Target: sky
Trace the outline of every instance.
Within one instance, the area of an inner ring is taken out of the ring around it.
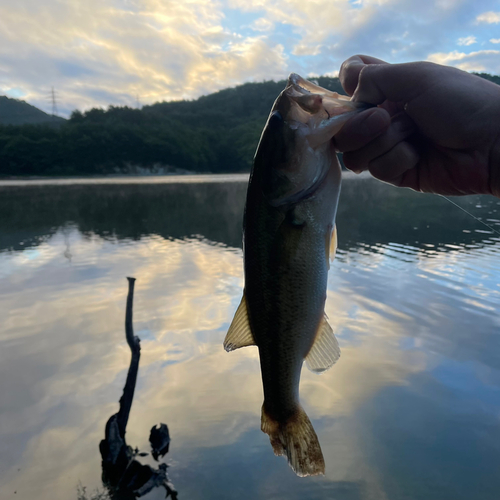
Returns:
[[[54,87],[58,114],[68,117],[73,109],[84,110],[112,105],[136,107],[160,101],[191,99],[246,82],[284,79],[291,71],[306,76],[337,75],[342,61],[354,54],[369,54],[392,63],[426,60],[457,67],[464,70],[500,74],[500,0],[174,0],[0,0],[0,95],[22,99],[48,112],[52,112],[51,91]]]

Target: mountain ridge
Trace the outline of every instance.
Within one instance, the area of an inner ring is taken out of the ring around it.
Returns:
[[[23,100],[10,98],[6,96],[0,96],[0,125],[12,125],[39,124],[60,125],[66,121],[64,118],[47,114],[41,110]]]
[[[0,176],[21,176],[25,175],[48,176],[97,175],[137,173],[147,171],[162,173],[185,171],[196,173],[237,173],[250,171],[255,150],[273,102],[286,85],[284,80],[242,84],[191,100],[163,102],[145,106],[141,109],[111,106],[107,109],[96,108],[83,112],[76,110],[60,127],[49,127],[42,125],[0,126]],[[344,94],[338,78],[316,77],[318,85]],[[500,84],[500,77],[481,73],[479,76]]]

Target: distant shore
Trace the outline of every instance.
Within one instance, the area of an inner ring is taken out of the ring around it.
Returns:
[[[134,175],[114,176],[72,177],[34,177],[0,178],[0,187],[31,186],[58,185],[110,184],[165,184],[188,183],[206,183],[229,182],[248,182],[249,174],[246,173],[242,174],[204,174],[182,175],[156,175],[138,176]],[[365,173],[359,175],[350,172],[342,171],[342,180],[350,180],[370,177]]]
[[[0,187],[38,185],[38,186],[49,185],[73,185],[96,184],[165,184],[188,183],[206,183],[229,182],[248,182],[249,174],[196,174],[192,175],[149,175],[141,176],[134,175],[112,176],[72,177],[30,178],[0,179]]]

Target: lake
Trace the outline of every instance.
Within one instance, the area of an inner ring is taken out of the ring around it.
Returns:
[[[97,488],[103,492],[99,446],[107,419],[117,411],[131,356],[123,331],[128,276],[135,276],[134,330],[141,339],[140,369],[126,436],[128,445],[149,451],[149,429],[160,421],[169,425],[172,440],[167,458],[169,476],[182,499],[498,500],[500,486],[500,237],[441,197],[397,189],[368,178],[345,177],[337,218],[339,249],[329,275],[326,311],[343,352],[333,369],[319,376],[302,370],[301,400],[316,429],[326,461],[325,477],[296,478],[284,459],[274,456],[267,436],[260,431],[260,411],[263,397],[257,349],[247,348],[226,354],[221,345],[241,297],[243,282],[241,227],[246,188],[245,176],[192,179],[151,178],[0,183],[0,498],[26,500],[75,499],[84,486],[89,499]],[[486,196],[471,196],[452,200],[500,231],[500,200]],[[164,491],[158,489],[145,498],[164,499]]]

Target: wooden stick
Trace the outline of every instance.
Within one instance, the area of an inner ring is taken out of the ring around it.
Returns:
[[[131,360],[124,389],[119,402],[120,408],[117,414],[117,421],[121,437],[124,438],[134,395],[135,388],[139,366],[140,356],[140,337],[134,336],[133,327],[133,301],[135,278],[127,277],[129,287],[128,292],[126,305],[125,328],[126,339],[131,351]]]

